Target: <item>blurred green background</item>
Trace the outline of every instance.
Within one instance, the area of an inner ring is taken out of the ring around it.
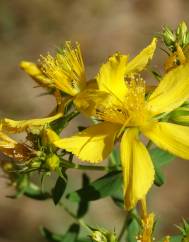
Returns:
[[[0,108],[0,116],[18,119],[41,117],[48,114],[54,106],[54,100],[48,96],[39,97],[43,89],[35,88],[35,83],[20,70],[18,64],[22,59],[36,61],[40,55],[53,50],[66,40],[79,41],[81,46],[87,70],[88,79],[93,77],[101,64],[106,58],[117,50],[133,56],[150,42],[152,36],[161,30],[162,25],[166,24],[175,28],[180,21],[184,20],[189,23],[189,1],[185,0],[127,0],[34,0],[30,1],[22,0],[0,0]],[[5,179],[1,175],[0,180],[0,242],[30,242],[43,241],[39,233],[39,226],[44,225],[57,232],[64,232],[71,220],[60,207],[55,207],[51,201],[45,202],[34,201],[27,198],[21,198],[15,201],[5,197],[13,193],[7,186]],[[150,194],[151,209],[155,211],[161,222],[160,230],[162,234],[176,233],[177,229],[174,225],[179,223],[183,217],[189,217],[188,200],[189,196],[188,181],[189,161],[177,160],[164,170],[167,176],[166,183],[161,189],[155,187]],[[112,230],[119,231],[125,214],[115,206],[112,201],[107,198],[98,202],[92,202],[90,209],[90,215],[85,219],[93,225],[102,225]],[[72,189],[77,188],[80,183],[80,172],[71,171],[69,176]],[[159,57],[155,59],[154,64],[157,68],[163,68],[159,61],[166,56],[158,50]],[[91,176],[96,178],[101,173],[96,173]],[[70,127],[74,127],[73,123]]]

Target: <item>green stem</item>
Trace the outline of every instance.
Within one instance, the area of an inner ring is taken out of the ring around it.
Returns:
[[[87,165],[83,165],[72,163],[70,163],[66,160],[61,159],[62,165],[66,168],[78,169],[83,170],[91,170],[104,171],[108,171],[108,167],[104,166],[97,166]]]
[[[62,204],[65,211],[79,224],[83,227],[89,232],[92,233],[93,232],[84,221],[83,219],[78,219],[75,214],[74,214],[63,204]]]
[[[125,234],[128,223],[128,216],[126,216],[126,217],[123,224],[122,228],[118,237],[118,241],[120,242],[122,239],[124,234]]]
[[[112,151],[109,157],[109,159],[111,166],[116,166],[117,162],[116,164],[116,159],[114,154]]]

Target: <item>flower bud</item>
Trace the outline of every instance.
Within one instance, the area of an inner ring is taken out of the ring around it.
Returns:
[[[59,157],[55,154],[51,154],[47,157],[46,162],[46,164],[49,169],[54,171],[55,170],[59,167],[59,163],[60,163]]]
[[[117,237],[115,233],[111,233],[105,230],[95,230],[92,234],[91,238],[93,242],[115,242],[119,241],[117,239]]]
[[[170,115],[170,119],[173,123],[189,126],[189,107],[185,106],[187,107],[182,107],[178,108],[171,113]]]
[[[22,69],[30,76],[41,86],[50,88],[54,87],[54,85],[52,81],[44,75],[38,66],[34,63],[26,61],[22,61],[20,64],[21,69]]]
[[[107,238],[106,237],[102,232],[98,231],[94,231],[91,237],[94,242],[107,242]]]
[[[184,21],[182,22],[181,22],[177,28],[176,33],[177,39],[179,44],[183,47],[185,46],[186,42],[186,38],[188,30],[187,27],[186,23]]]
[[[170,242],[170,236],[166,236],[163,241],[164,242]]]
[[[172,30],[168,27],[164,27],[163,30],[163,40],[165,44],[169,47],[173,46],[175,44],[176,38]]]

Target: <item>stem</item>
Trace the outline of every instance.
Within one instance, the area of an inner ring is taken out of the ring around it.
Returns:
[[[68,168],[78,169],[83,170],[91,170],[104,171],[108,171],[108,167],[104,166],[97,166],[87,165],[83,165],[72,163],[70,163],[66,160],[61,159],[61,160],[63,167]]]
[[[92,233],[93,232],[84,221],[83,219],[78,219],[75,214],[74,214],[63,204],[62,204],[65,211],[79,224],[83,227],[89,232]]]
[[[122,239],[124,234],[125,234],[128,223],[128,216],[126,216],[126,217],[123,224],[122,228],[118,237],[118,241],[122,241],[120,240]]]
[[[116,166],[116,159],[114,153],[113,152],[113,150],[109,156],[109,159],[111,166]]]
[[[145,219],[146,218],[148,213],[147,212],[147,207],[146,200],[144,197],[141,201],[140,199],[141,211],[141,215],[142,219]]]

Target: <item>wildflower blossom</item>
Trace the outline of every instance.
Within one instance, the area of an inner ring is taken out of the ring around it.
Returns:
[[[73,47],[72,46],[71,42],[67,41],[61,53],[58,52],[55,57],[52,57],[49,53],[46,57],[42,56],[41,59],[41,69],[44,75],[48,77],[51,81],[52,80],[56,88],[72,96],[74,96],[80,92],[85,87],[86,83],[85,70],[79,44],[77,42],[75,48]]]
[[[145,96],[145,82],[136,72],[144,68],[145,65],[141,68],[141,64],[147,64],[148,60],[152,57],[155,47],[155,39],[150,46],[143,50],[134,60],[130,62],[130,72],[127,71],[126,57],[119,54],[117,54],[110,58],[107,63],[102,66],[97,78],[99,90],[87,90],[77,97],[75,101],[77,106],[86,114],[90,116],[94,116],[97,120],[104,121],[86,129],[78,134],[68,138],[64,138],[55,142],[55,145],[68,151],[73,153],[82,160],[97,163],[106,158],[112,149],[116,139],[122,137],[120,147],[123,172],[124,184],[125,204],[127,209],[132,209],[136,204],[138,200],[143,199],[149,189],[152,185],[154,178],[154,170],[151,158],[144,144],[140,141],[139,137],[141,133],[153,141],[159,147],[185,159],[189,159],[189,150],[188,142],[189,128],[182,126],[161,121],[160,116],[168,113],[182,104],[189,97],[189,88],[188,84],[189,78],[189,65],[182,66],[168,73],[161,81],[159,85],[146,101]],[[132,68],[131,62],[135,63]]]

